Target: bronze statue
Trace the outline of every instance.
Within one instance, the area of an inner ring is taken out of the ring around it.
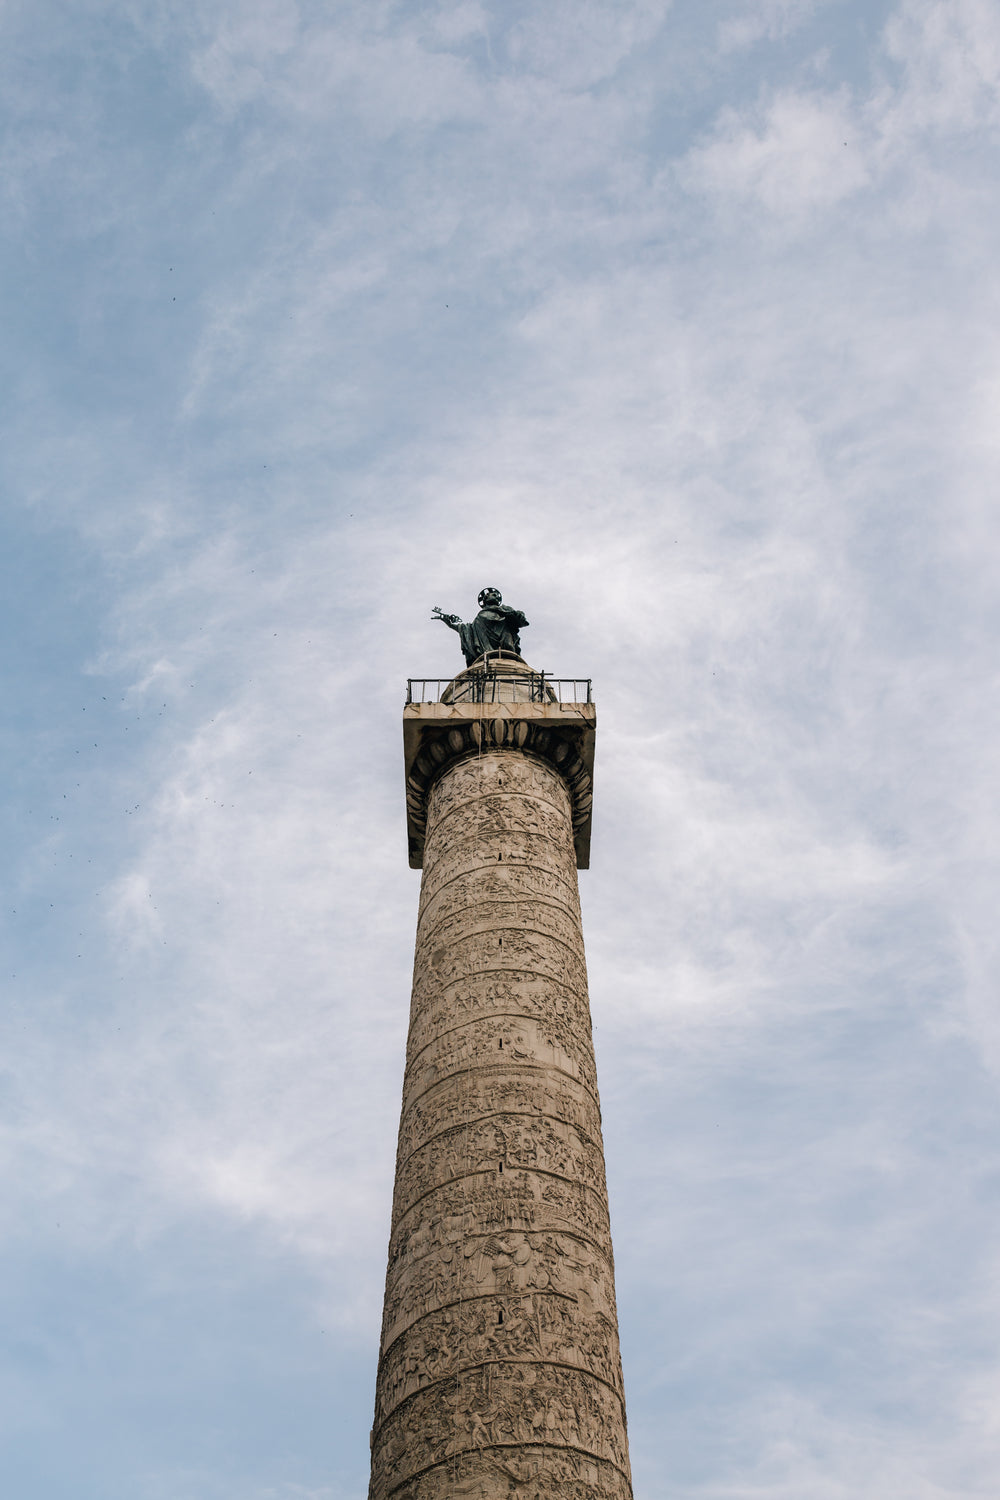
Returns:
[[[473,622],[463,623],[457,615],[445,614],[435,605],[432,617],[441,620],[460,635],[461,646],[468,666],[488,652],[504,651],[520,657],[519,631],[529,623],[522,612],[502,603],[502,596],[499,589],[489,586],[480,592],[478,600],[481,609]]]

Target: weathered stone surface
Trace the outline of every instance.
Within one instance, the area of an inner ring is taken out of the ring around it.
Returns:
[[[569,746],[561,755],[571,771],[519,747],[517,721],[506,721],[500,747],[473,756],[439,757],[436,776],[425,776],[426,837],[375,1416],[370,1500],[628,1500],[631,1496],[599,1109],[576,878],[573,819],[580,800]]]
[[[509,1288],[495,1295],[470,1298],[429,1312],[400,1332],[386,1349],[378,1384],[386,1405],[375,1412],[377,1421],[418,1390],[435,1384],[446,1375],[497,1361],[549,1362],[583,1369],[620,1392],[616,1330],[607,1315],[580,1307],[573,1296],[539,1292],[523,1294]]]
[[[486,1172],[507,1174],[521,1170],[587,1183],[604,1191],[604,1172],[602,1148],[578,1126],[537,1114],[516,1115],[496,1113],[471,1123],[455,1125],[425,1140],[418,1148],[398,1155],[395,1198],[396,1203],[413,1203],[434,1188],[468,1174]]]
[[[551,1447],[521,1446],[514,1450],[500,1448],[460,1455],[417,1476],[393,1491],[393,1500],[437,1500],[446,1495],[452,1500],[621,1500],[622,1496],[631,1493],[626,1476],[616,1468],[585,1455],[558,1451]]]
[[[545,1070],[555,1069],[583,1082],[596,1091],[592,1052],[583,1040],[573,1034],[569,1027],[550,1020],[493,1015],[479,1020],[468,1021],[442,1032],[415,1052],[407,1074],[413,1096],[418,1097],[442,1078],[456,1072],[491,1066],[502,1060],[500,1053],[506,1053],[509,1060]]]
[[[444,1471],[451,1456],[495,1449],[500,1457],[541,1441],[554,1451],[554,1456],[585,1455],[617,1468],[625,1479],[627,1465],[620,1395],[584,1371],[539,1361],[489,1362],[447,1377],[401,1401],[378,1428],[374,1457],[381,1461],[388,1494],[423,1470],[436,1465]],[[437,1492],[447,1496],[447,1487]]]
[[[586,1023],[589,1013],[585,998],[578,989],[550,976],[541,976],[526,970],[504,970],[465,976],[450,984],[435,988],[420,1011],[414,1016],[408,1039],[408,1048],[417,1051],[433,1038],[472,1018],[493,1015],[546,1021],[560,1037],[565,1026],[579,1039],[577,1048],[585,1047]]]
[[[580,1235],[565,1232],[504,1230],[466,1234],[459,1218],[435,1217],[407,1242],[389,1272],[382,1346],[386,1355],[399,1336],[426,1316],[481,1297],[499,1295],[516,1298],[536,1294],[551,1295],[571,1306],[584,1323],[593,1313],[616,1325],[612,1259],[608,1251]],[[614,1385],[621,1377],[605,1376]]]
[[[443,770],[461,761],[479,765],[482,755],[499,749],[520,751],[523,762],[540,759],[556,768],[571,796],[571,850],[578,868],[589,867],[596,713],[593,703],[500,701],[487,702],[449,701],[447,693],[440,703],[409,703],[404,710],[403,730],[407,820],[411,867],[420,868],[424,860],[429,794]]]
[[[498,1066],[444,1079],[405,1110],[401,1122],[398,1147],[400,1161],[405,1160],[416,1147],[459,1123],[476,1121],[500,1112],[523,1114],[533,1119],[540,1118],[536,1076],[515,1064]],[[552,1117],[577,1126],[584,1132],[593,1127],[595,1104],[593,1090],[569,1076],[550,1076],[546,1080],[545,1108],[551,1111]]]
[[[453,849],[445,868],[438,868],[437,849],[432,849],[429,854],[430,864],[424,866],[427,877],[422,883],[422,902],[426,902],[447,882],[467,873],[498,871],[501,865],[511,865],[531,871],[545,872],[561,879],[564,887],[576,893],[576,865],[572,850],[534,833],[509,830],[505,834],[487,836],[473,831],[459,849]]]

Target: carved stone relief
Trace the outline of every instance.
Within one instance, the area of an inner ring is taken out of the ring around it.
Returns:
[[[466,1121],[474,1121],[504,1112],[535,1118],[545,1114],[577,1127],[600,1145],[600,1115],[592,1089],[567,1074],[549,1073],[546,1079],[546,1098],[539,1101],[537,1080],[517,1065],[510,1067],[500,1066],[444,1079],[435,1087],[408,1104],[402,1115],[398,1151],[399,1159],[404,1160],[421,1144]]]
[[[517,833],[510,829],[503,834],[487,833],[471,825],[463,842],[453,842],[446,859],[441,858],[435,846],[425,860],[422,884],[421,904],[425,905],[434,898],[438,891],[462,876],[502,865],[534,870],[564,881],[571,889],[576,887],[577,869],[572,853],[549,838],[535,834]]]
[[[483,943],[493,961],[497,956],[492,950],[503,937],[504,957],[509,967],[512,959],[506,949],[509,936],[518,933],[550,940],[561,948],[556,964],[572,963],[575,974],[585,975],[583,954],[579,940],[579,917],[558,902],[537,897],[529,899],[478,900],[461,911],[439,916],[436,921],[421,920],[417,938],[417,958],[420,963],[431,962],[433,968],[440,973],[439,950],[457,947],[472,939],[495,938],[493,943]],[[465,967],[474,967],[476,963],[466,960]]]
[[[592,1051],[588,1039],[578,1040],[567,1027],[557,1027],[547,1020],[492,1015],[481,1020],[470,1021],[437,1035],[425,1046],[416,1051],[407,1074],[405,1096],[420,1095],[440,1080],[453,1074],[499,1063],[531,1066],[538,1070],[553,1070],[579,1079],[596,1093]]]
[[[603,1154],[599,1144],[590,1139],[579,1127],[544,1116],[496,1114],[468,1125],[456,1125],[398,1159],[395,1196],[397,1205],[408,1205],[449,1180],[473,1173],[504,1173],[521,1168],[587,1183],[604,1192]]]
[[[474,1018],[484,1018],[492,1014],[543,1019],[553,1028],[553,1035],[569,1049],[572,1044],[577,1055],[592,1055],[589,1008],[585,992],[561,980],[533,974],[526,969],[466,976],[431,993],[413,1016],[408,1041],[408,1058],[436,1036]]]
[[[392,1492],[393,1500],[472,1500],[628,1500],[632,1492],[625,1476],[613,1466],[584,1455],[555,1452],[550,1448],[528,1445],[516,1449],[469,1453],[446,1460],[443,1464],[400,1484]]]
[[[426,1314],[448,1308],[465,1299],[497,1294],[514,1295],[536,1292],[572,1299],[583,1311],[616,1319],[611,1249],[609,1239],[589,1240],[579,1233],[544,1230],[495,1229],[484,1233],[480,1226],[467,1224],[472,1215],[439,1216],[422,1222],[411,1236],[399,1240],[399,1252],[389,1269],[382,1346],[385,1351],[400,1334]]]
[[[630,1490],[614,1291],[614,1277],[573,840],[574,795],[562,772],[532,756],[505,750],[454,761],[426,780],[426,836],[373,1439],[372,1500],[629,1500]]]
[[[608,1234],[606,1198],[603,1187],[534,1172],[513,1169],[502,1174],[494,1171],[475,1173],[446,1181],[409,1205],[393,1204],[393,1234],[434,1217],[473,1213],[486,1229],[557,1229],[594,1237]]]
[[[521,1445],[544,1444],[559,1453],[559,1449],[610,1464],[624,1476],[628,1471],[622,1397],[584,1371],[539,1361],[487,1363],[418,1392],[402,1402],[378,1428],[372,1458],[389,1494],[398,1484],[432,1465],[443,1465],[449,1457],[493,1448],[502,1454]]]
[[[573,1296],[516,1289],[525,1277],[514,1247],[508,1254],[512,1286],[498,1295],[469,1298],[427,1314],[406,1328],[387,1346],[379,1376],[379,1402],[375,1421],[383,1421],[401,1402],[419,1390],[489,1362],[523,1360],[581,1368],[622,1395],[617,1333],[610,1316],[580,1305]]]
[[[579,901],[576,881],[569,878],[575,871],[553,870],[515,860],[509,856],[499,861],[495,855],[489,863],[472,868],[446,882],[436,882],[436,888],[427,891],[419,912],[419,926],[422,933],[438,920],[473,907],[480,902],[499,903],[536,900],[561,906],[572,921],[579,923]]]

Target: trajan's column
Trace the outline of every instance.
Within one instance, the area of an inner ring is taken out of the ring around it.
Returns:
[[[602,1142],[576,870],[588,865],[596,715],[588,685],[574,684],[570,694],[522,661],[518,632],[528,621],[487,588],[473,622],[434,612],[460,635],[468,666],[439,695],[418,682],[403,713],[410,865],[423,870],[372,1444],[371,1500],[627,1500],[631,1491]]]

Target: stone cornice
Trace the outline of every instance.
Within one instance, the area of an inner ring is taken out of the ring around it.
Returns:
[[[572,799],[574,844],[578,869],[589,868],[596,717],[594,703],[522,702],[461,702],[410,703],[403,709],[403,728],[409,862],[411,868],[422,868],[428,792],[441,771],[458,760],[497,750],[536,756],[548,762],[565,780]]]

